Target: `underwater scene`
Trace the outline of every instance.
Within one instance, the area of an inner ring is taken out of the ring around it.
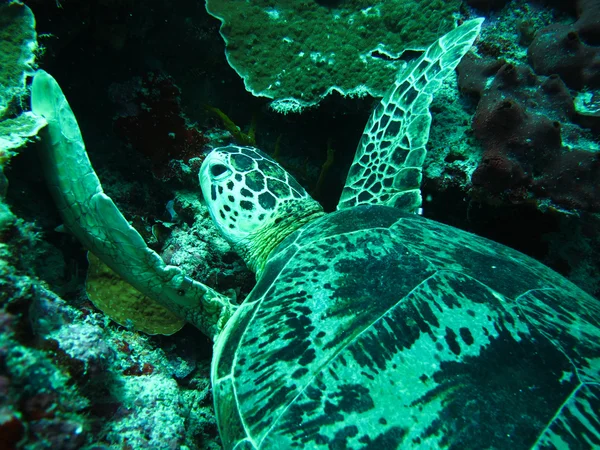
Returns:
[[[600,0],[0,0],[0,450],[435,449],[600,449]]]

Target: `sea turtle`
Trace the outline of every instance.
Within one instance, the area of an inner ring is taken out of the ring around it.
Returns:
[[[478,35],[482,20],[469,20],[442,38],[402,72],[368,122],[336,212],[327,214],[277,162],[257,149],[233,145],[213,150],[205,159],[198,177],[214,222],[258,276],[256,286],[241,306],[232,305],[226,298],[165,264],[147,247],[103,193],[88,162],[75,120],[58,87],[46,73],[37,74],[33,84],[33,111],[48,119],[45,170],[68,227],[91,249],[128,280],[215,338],[212,378],[216,413],[223,444],[226,449],[346,448],[350,449],[435,448],[590,448],[600,444],[600,302],[542,264],[505,246],[414,214],[421,202],[419,187],[430,121],[429,106],[434,91],[454,68]]]

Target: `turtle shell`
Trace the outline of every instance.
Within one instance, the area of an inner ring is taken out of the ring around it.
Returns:
[[[542,264],[508,247],[443,224],[383,206],[362,206],[329,214],[288,236],[273,253],[259,282],[216,342],[212,377],[216,412],[225,448],[247,449],[256,448],[377,448],[589,448],[600,443],[600,302]]]

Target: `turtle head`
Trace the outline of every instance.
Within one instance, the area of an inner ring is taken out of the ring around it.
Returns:
[[[310,197],[303,187],[275,161],[269,156],[254,148],[231,145],[214,149],[205,159],[200,169],[199,178],[201,188],[210,213],[218,229],[244,259],[250,268],[260,274],[269,254],[284,238],[304,224],[323,214],[322,207]]]

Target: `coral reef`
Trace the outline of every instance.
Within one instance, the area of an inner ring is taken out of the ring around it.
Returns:
[[[0,194],[5,188],[3,178],[2,168],[10,159],[18,148],[22,146],[31,138],[36,135],[45,122],[23,108],[23,97],[27,96],[26,78],[33,73],[34,62],[37,45],[34,16],[30,9],[20,2],[3,2],[0,6],[0,152]]]
[[[221,33],[227,45],[227,61],[244,80],[247,90],[254,95],[273,99],[272,108],[283,113],[295,111],[318,103],[325,96],[335,89],[343,95],[366,95],[381,96],[399,68],[399,58],[405,50],[422,50],[451,28],[460,5],[459,1],[426,1],[422,0],[366,2],[362,0],[347,1],[335,6],[313,2],[285,2],[274,4],[268,1],[248,2],[242,0],[225,2],[208,0],[207,11],[222,21]]]
[[[30,9],[21,3],[17,2],[9,2],[0,5],[0,42],[1,46],[0,61],[0,80],[2,84],[2,91],[0,91],[0,117],[6,115],[10,107],[15,107],[12,103],[25,94],[25,78],[33,73],[34,53],[37,47],[34,16]]]
[[[541,75],[559,75],[568,87],[578,90],[585,88],[594,89],[600,88],[600,3],[596,0],[577,0],[577,7],[578,19],[570,24],[559,23],[550,25],[537,32],[533,41],[528,49],[529,60],[535,72]]]
[[[186,1],[180,4],[159,0],[150,9],[143,3],[109,0],[91,3],[31,0],[45,52],[41,64],[60,76],[84,130],[88,152],[105,188],[135,229],[167,263],[179,265],[189,275],[241,301],[253,286],[253,276],[215,231],[198,194],[196,171],[206,146],[227,144],[232,138],[220,122],[206,117],[204,104],[216,105],[238,124],[249,124],[254,113],[261,111],[257,146],[269,150],[278,149],[278,156],[306,186],[314,186],[331,145],[336,149],[335,159],[319,189],[333,210],[372,100],[343,98],[335,92],[321,101],[328,88],[335,85],[349,91],[364,83],[361,50],[374,71],[373,93],[398,63],[391,60],[405,48],[422,48],[452,23],[451,4],[423,21],[408,21],[400,2],[389,2],[384,22],[363,23],[372,38],[363,49],[349,45],[355,58],[336,72],[317,53],[328,54],[324,42],[314,43],[315,62],[307,49],[304,59],[314,66],[306,78],[284,78],[294,73],[282,72],[291,44],[273,34],[274,13],[315,12],[352,18],[350,7],[362,2],[284,2],[255,12],[266,20],[258,27],[249,20],[241,31],[223,28],[231,37],[228,50],[232,65],[234,51],[245,51],[245,44],[234,47],[233,32],[263,51],[244,74],[272,82],[273,98],[295,95],[289,87],[319,81],[306,94],[320,107],[282,118],[266,109],[268,101],[250,96],[224,58],[218,22],[204,12],[204,2]],[[54,230],[61,223],[39,178],[34,143],[18,153],[14,150],[43,125],[24,113],[27,91],[25,83],[35,53],[32,15],[17,1],[0,5],[0,56],[19,57],[0,61],[0,74],[17,67],[13,93],[0,92],[6,109],[0,115],[0,169],[0,195],[11,207],[0,201],[0,442],[8,448],[45,449],[166,448],[219,449],[209,383],[211,343],[188,325],[172,337],[147,336],[107,320],[90,302],[84,292],[86,264],[82,247],[70,236]],[[463,96],[457,95],[456,81],[443,86],[432,106],[433,121],[425,182],[425,215],[469,229],[519,248],[552,266],[590,292],[600,296],[598,228],[598,142],[597,29],[597,1],[578,2],[538,1],[468,0],[469,5],[491,12],[478,48],[479,57],[462,62],[459,80]],[[398,46],[378,47],[386,35],[403,28]],[[576,32],[576,51],[570,51],[570,32]],[[332,20],[326,24],[333,32],[340,23]],[[328,31],[322,22],[315,39]],[[294,34],[298,46],[311,44]],[[6,51],[6,45],[16,45],[21,52]],[[281,91],[273,92],[280,73]]]
[[[569,211],[576,210],[600,211],[600,192],[596,181],[600,175],[600,156],[591,132],[577,123],[573,100],[563,81],[556,74],[546,78],[535,75],[529,66],[470,58],[461,68],[460,87],[467,92],[473,92],[480,98],[473,121],[473,131],[485,149],[480,163],[472,176],[474,195],[482,197],[487,201],[511,202],[515,203],[531,201],[541,207],[551,206]],[[494,70],[493,81],[483,88],[481,81]],[[480,80],[479,89],[475,86],[476,80]]]
[[[137,78],[123,85],[113,85],[111,91],[113,100],[119,103],[122,112],[115,120],[114,125],[117,135],[140,153],[150,160],[152,170],[156,177],[164,181],[176,176],[184,165],[189,165],[190,159],[201,157],[204,145],[209,141],[194,125],[190,124],[180,105],[180,90],[169,76],[150,72],[142,79]],[[200,159],[195,163],[199,167]]]
[[[212,408],[208,373],[211,343],[193,329],[184,330],[169,342],[145,337],[109,322],[91,306],[83,291],[82,268],[72,264],[69,254],[82,251],[70,237],[60,238],[60,249],[50,243],[58,244],[55,231],[56,218],[43,216],[49,210],[35,208],[46,195],[38,185],[19,182],[39,171],[38,161],[30,156],[36,147],[29,146],[6,169],[7,179],[3,177],[0,207],[0,423],[0,440],[2,448],[50,449],[151,448],[219,448]],[[22,74],[1,126],[11,136],[16,135],[22,124],[12,119],[20,116],[28,94]],[[128,189],[116,190],[122,193],[127,192],[128,210],[144,208],[134,203],[145,198]],[[45,228],[15,216],[4,202],[5,195],[13,208],[23,214],[34,213],[32,219]],[[32,20],[24,23],[32,30],[33,15],[18,2],[11,2],[22,13],[14,16]],[[2,153],[3,167],[17,153]],[[17,45],[32,50],[30,41],[24,40]],[[20,55],[18,51],[6,53],[2,47],[2,57]],[[17,38],[16,28],[12,28],[9,38]],[[23,74],[29,73],[31,65],[23,65]],[[7,18],[2,5],[0,19]],[[35,131],[46,122],[38,121]],[[69,302],[54,293],[59,291]],[[42,275],[51,285],[41,280]]]
[[[473,187],[471,195],[482,201],[501,204],[530,203],[539,208],[554,208],[570,212],[579,210],[600,211],[600,189],[596,181],[600,175],[600,121],[592,115],[583,115],[576,109],[571,89],[595,89],[598,82],[597,54],[600,50],[595,39],[600,29],[596,14],[600,3],[586,0],[578,3],[579,18],[573,23],[557,23],[541,27],[535,32],[527,50],[528,60],[506,60],[505,54],[500,58],[487,45],[479,44],[479,50],[483,57],[466,57],[459,67],[459,87],[463,93],[472,96],[477,103],[472,125],[473,131],[484,151],[471,179]],[[531,18],[520,23],[531,23]],[[588,105],[593,102],[593,94]]]
[[[36,449],[163,448],[219,448],[214,441],[216,434],[208,378],[210,342],[190,328],[168,341],[149,338],[106,321],[105,316],[91,308],[81,290],[73,291],[69,302],[58,297],[35,275],[33,260],[45,258],[47,250],[36,227],[14,216],[3,203],[0,251],[0,435],[3,449]]]
[[[433,123],[424,181],[425,215],[484,235],[535,256],[572,279],[595,295],[600,294],[597,285],[587,282],[585,274],[598,273],[597,245],[592,237],[593,224],[585,227],[566,227],[575,230],[566,238],[564,224],[578,219],[597,224],[592,218],[598,213],[600,193],[598,187],[600,146],[597,98],[597,89],[587,88],[576,91],[558,74],[539,75],[532,66],[529,49],[541,35],[559,26],[571,30],[592,22],[590,12],[594,2],[580,2],[578,11],[571,3],[553,1],[535,2],[511,2],[496,8],[479,7],[491,12],[475,54],[466,56],[458,67],[458,84],[462,96],[458,97],[450,85],[447,96],[443,90],[432,105]],[[569,59],[569,49],[557,48],[554,52],[540,53],[540,57],[552,61]],[[568,251],[560,252],[561,246],[569,247],[568,240],[582,252],[577,259]],[[560,240],[561,244],[551,245],[552,239]],[[579,73],[580,66],[573,66],[574,73]],[[520,217],[519,226],[515,224],[514,217]],[[587,46],[596,47],[588,41]]]
[[[255,275],[248,270],[243,262],[233,250],[230,245],[218,232],[215,228],[205,205],[199,201],[197,191],[180,190],[176,194],[172,203],[173,219],[176,226],[169,226],[164,237],[160,239],[161,249],[160,254],[166,263],[182,267],[188,275],[195,279],[201,280],[211,287],[241,302],[248,294],[255,284]]]

